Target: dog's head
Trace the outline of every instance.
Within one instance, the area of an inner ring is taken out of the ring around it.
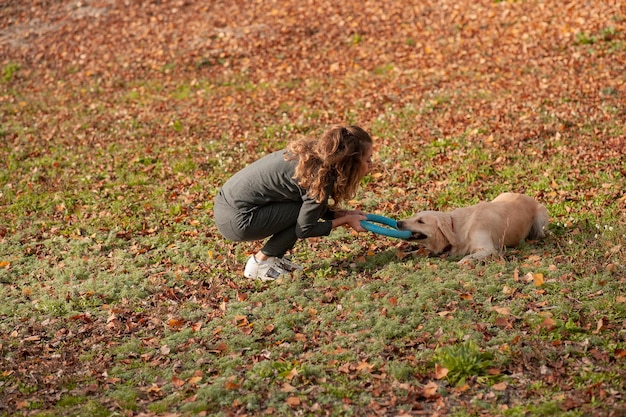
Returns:
[[[424,211],[416,214],[410,218],[398,221],[397,226],[399,230],[407,230],[412,232],[411,241],[415,241],[423,245],[430,251],[435,254],[440,254],[446,250],[449,246],[455,246],[457,243],[456,235],[453,230],[451,217],[448,213],[433,211]]]

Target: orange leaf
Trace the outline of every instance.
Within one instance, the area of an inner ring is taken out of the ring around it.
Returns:
[[[356,368],[357,371],[370,371],[373,367],[374,366],[364,361],[360,361],[362,362],[359,362]]]
[[[547,330],[549,331],[553,330],[556,326],[556,322],[552,319],[548,317],[549,318],[545,318],[543,322],[541,323],[541,327],[543,327]]]
[[[152,384],[146,391],[147,393],[156,394],[158,394],[157,395],[161,393],[161,387],[155,384]]]
[[[296,367],[292,368],[290,372],[285,376],[285,380],[286,379],[290,381],[295,377],[298,375],[298,371]]]
[[[410,255],[408,254],[410,253],[399,250],[395,252],[395,256],[398,260],[402,260],[406,257]]]
[[[209,352],[218,353],[223,353],[228,352],[229,348],[227,344],[223,341],[219,343]]]
[[[240,385],[235,382],[229,381],[228,380],[225,384],[225,389],[230,391],[239,389]]]
[[[449,373],[449,369],[446,368],[439,365],[440,364],[435,364],[435,375],[436,379],[441,379],[445,378],[448,374]]]
[[[437,391],[438,389],[438,384],[432,381],[430,382],[424,386],[424,389],[423,394],[425,398],[429,398],[438,397]]]
[[[288,383],[284,383],[280,390],[282,392],[295,392],[297,389],[295,387]]]
[[[202,376],[198,375],[189,378],[187,382],[191,385],[195,385],[202,380]]]
[[[300,405],[301,402],[299,398],[298,397],[290,396],[292,397],[288,397],[286,401],[288,405],[292,407],[296,407]]]
[[[602,318],[597,321],[597,325],[596,330],[592,332],[594,334],[598,334],[604,328],[607,323],[608,325],[608,320],[604,318]]]
[[[510,315],[510,308],[508,307],[493,307],[492,309],[498,313],[503,315],[506,316]]]
[[[497,383],[492,386],[493,389],[497,391],[502,391],[506,390],[507,386],[506,382],[500,382],[502,383]]]
[[[178,388],[182,387],[185,383],[186,382],[182,379],[176,376],[173,376],[172,379],[172,383],[174,386],[174,387]]]
[[[180,319],[171,319],[169,320],[168,321],[168,325],[173,328],[179,329],[180,328],[184,325],[184,320]]]

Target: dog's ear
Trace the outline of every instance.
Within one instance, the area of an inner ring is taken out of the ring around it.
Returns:
[[[452,220],[449,216],[443,217],[437,217],[437,225],[439,229],[444,236],[452,246],[457,246],[457,238],[455,233],[452,228]]]

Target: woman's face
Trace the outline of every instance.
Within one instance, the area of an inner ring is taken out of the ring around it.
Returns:
[[[360,177],[362,178],[366,176],[368,174],[371,169],[372,165],[372,161],[373,149],[372,145],[368,144],[364,154],[360,162]]]

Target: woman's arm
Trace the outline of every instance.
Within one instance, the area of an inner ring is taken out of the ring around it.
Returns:
[[[335,219],[332,220],[332,229],[344,225],[349,225],[353,229],[358,232],[364,232],[365,230],[361,225],[361,220],[365,220],[368,218],[359,210],[339,210],[335,212]]]

